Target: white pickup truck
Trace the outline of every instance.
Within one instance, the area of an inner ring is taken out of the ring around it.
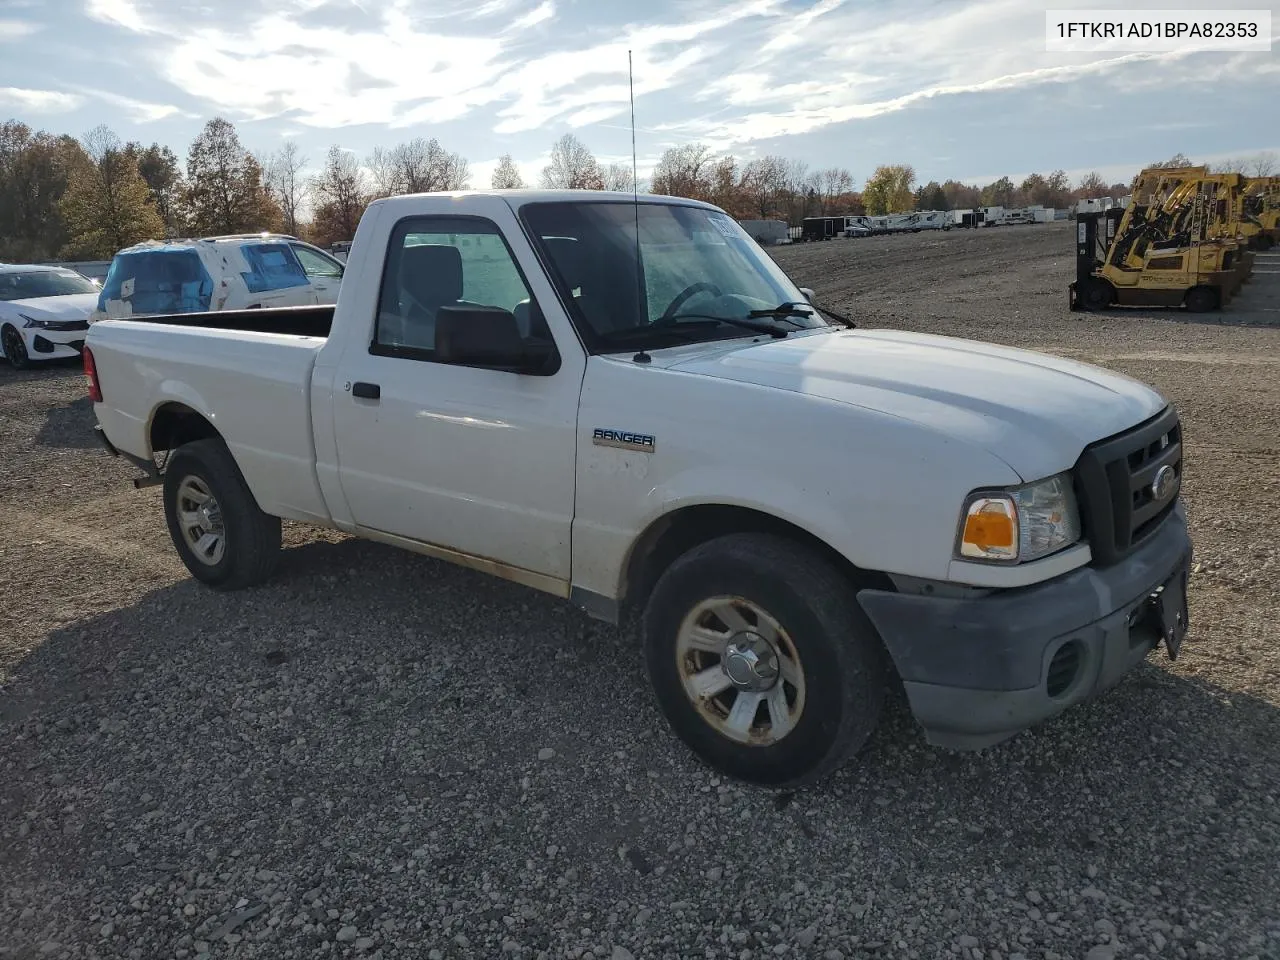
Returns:
[[[473,567],[556,595],[609,622],[638,615],[649,675],[664,716],[693,751],[722,772],[759,785],[797,785],[824,775],[868,740],[895,674],[928,741],[961,750],[990,746],[1111,686],[1161,644],[1175,658],[1187,627],[1186,578],[1192,549],[1181,499],[1182,437],[1178,413],[1155,389],[1090,365],[979,342],[888,330],[863,330],[817,306],[722,209],[680,198],[592,192],[500,191],[401,196],[373,202],[358,226],[337,305],[105,320],[91,327],[83,357],[101,438],[110,451],[130,457],[162,491],[171,539],[193,576],[216,588],[245,588],[269,577],[281,548],[280,518],[330,527]]]

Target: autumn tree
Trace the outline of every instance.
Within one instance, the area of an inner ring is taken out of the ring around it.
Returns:
[[[417,138],[389,149],[377,147],[367,160],[373,181],[369,188],[379,196],[388,196],[427,192],[467,189],[470,178],[469,162],[460,154],[446,150],[436,138]]]
[[[843,168],[825,168],[812,176],[811,182],[818,201],[820,215],[835,214],[838,199],[852,192],[854,182],[851,173]]]
[[[180,232],[183,182],[177,156],[169,147],[154,143],[146,149],[137,144],[129,144],[135,154],[138,172],[147,185],[151,202],[164,224],[166,235],[172,236]]]
[[[913,166],[898,164],[878,166],[864,188],[863,200],[869,214],[874,216],[892,213],[909,212],[914,204],[913,188],[915,181],[915,172]]]
[[[945,197],[948,209],[955,210],[973,209],[981,205],[981,189],[973,185],[967,185],[953,179],[949,179],[942,184],[942,190]]]
[[[565,133],[552,147],[549,164],[542,171],[540,181],[544,189],[604,189],[604,183],[597,160],[589,149],[571,133]]]
[[[525,184],[512,156],[508,153],[500,158],[491,178],[491,188],[496,189],[524,189]]]
[[[317,243],[326,246],[335,242],[352,239],[361,217],[371,198],[371,188],[365,173],[353,153],[335,145],[330,147],[323,170],[313,180],[310,188],[315,201],[315,212],[311,231]]]
[[[32,131],[30,127],[17,121],[0,122],[0,259],[18,262],[53,258],[66,242],[67,234],[61,206],[71,178],[90,161],[80,143],[73,137]]]
[[[1274,151],[1263,151],[1248,158],[1243,165],[1242,173],[1253,178],[1262,178],[1276,175],[1280,165],[1280,161]]]
[[[1089,173],[1082,177],[1075,192],[1078,199],[1089,198],[1099,198],[1106,195],[1108,184],[1097,171]]]
[[[993,206],[1012,207],[1016,205],[1016,189],[1009,176],[1004,176],[996,181],[983,187],[981,193],[981,206]]]
[[[785,158],[773,154],[750,160],[744,168],[740,180],[740,188],[745,202],[751,209],[751,216],[763,219],[781,214],[789,219],[789,213],[784,209],[787,204],[791,170],[789,163]]]
[[[270,156],[264,166],[265,184],[274,202],[281,210],[284,229],[290,235],[299,235],[299,215],[307,200],[309,181],[305,175],[306,159],[296,141],[288,140],[282,147]]]
[[[931,181],[919,189],[916,194],[916,209],[923,211],[944,210],[950,209],[947,198],[942,186],[936,181]]]
[[[277,229],[284,217],[264,186],[262,167],[243,146],[233,125],[224,119],[216,118],[207,123],[190,147],[187,163],[187,205],[191,230],[200,235],[214,235]]]
[[[613,191],[631,191],[635,182],[632,169],[630,165],[615,162],[608,165],[601,170],[601,177],[603,189]]]
[[[651,193],[708,201],[716,178],[710,149],[700,142],[665,149],[654,169],[651,179]],[[737,186],[736,164],[732,166],[731,189],[736,190]]]
[[[90,161],[73,172],[61,206],[69,235],[61,254],[70,258],[109,259],[120,249],[146,239],[160,239],[164,233],[164,223],[154,205],[149,188],[139,172],[137,152],[124,147],[117,136],[104,125],[100,125],[85,135],[83,144]]]

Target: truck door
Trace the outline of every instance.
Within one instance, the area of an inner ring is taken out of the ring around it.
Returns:
[[[443,362],[435,352],[435,312],[440,306],[470,303],[504,308],[514,313],[523,334],[555,341],[531,291],[530,276],[547,301],[553,294],[506,204],[493,215],[510,223],[506,232],[520,248],[519,260],[495,220],[475,216],[429,215],[404,218],[391,227],[381,279],[359,277],[360,287],[378,300],[371,337],[355,337],[342,355],[332,399],[340,481],[353,521],[364,529],[392,534],[567,582],[570,575],[570,540],[575,491],[576,417],[585,356],[558,343],[559,369],[549,374],[524,374]]]

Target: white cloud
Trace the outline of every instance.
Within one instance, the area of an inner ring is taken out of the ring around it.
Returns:
[[[114,26],[118,26],[134,32],[143,33],[154,32],[157,28],[140,11],[133,0],[87,0],[86,12],[89,17]]]
[[[130,120],[139,123],[153,122],[173,116],[180,116],[195,119],[198,115],[169,104],[161,104],[143,101],[120,95],[103,91],[86,91],[99,100],[122,109]]]
[[[21,20],[5,19],[0,19],[0,43],[17,41],[33,35],[44,29],[44,25]]]
[[[76,109],[83,103],[83,98],[66,92],[12,87],[0,87],[0,106],[16,108],[21,111],[48,114],[66,112]]]
[[[534,9],[516,19],[511,25],[511,30],[515,31],[527,29],[555,17],[555,4],[549,0],[545,0]]]

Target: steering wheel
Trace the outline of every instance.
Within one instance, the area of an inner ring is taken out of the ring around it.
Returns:
[[[690,285],[680,292],[670,303],[654,324],[671,324],[678,308],[690,298],[700,292],[709,292],[718,297],[723,295],[721,289],[713,283],[702,281]]]

